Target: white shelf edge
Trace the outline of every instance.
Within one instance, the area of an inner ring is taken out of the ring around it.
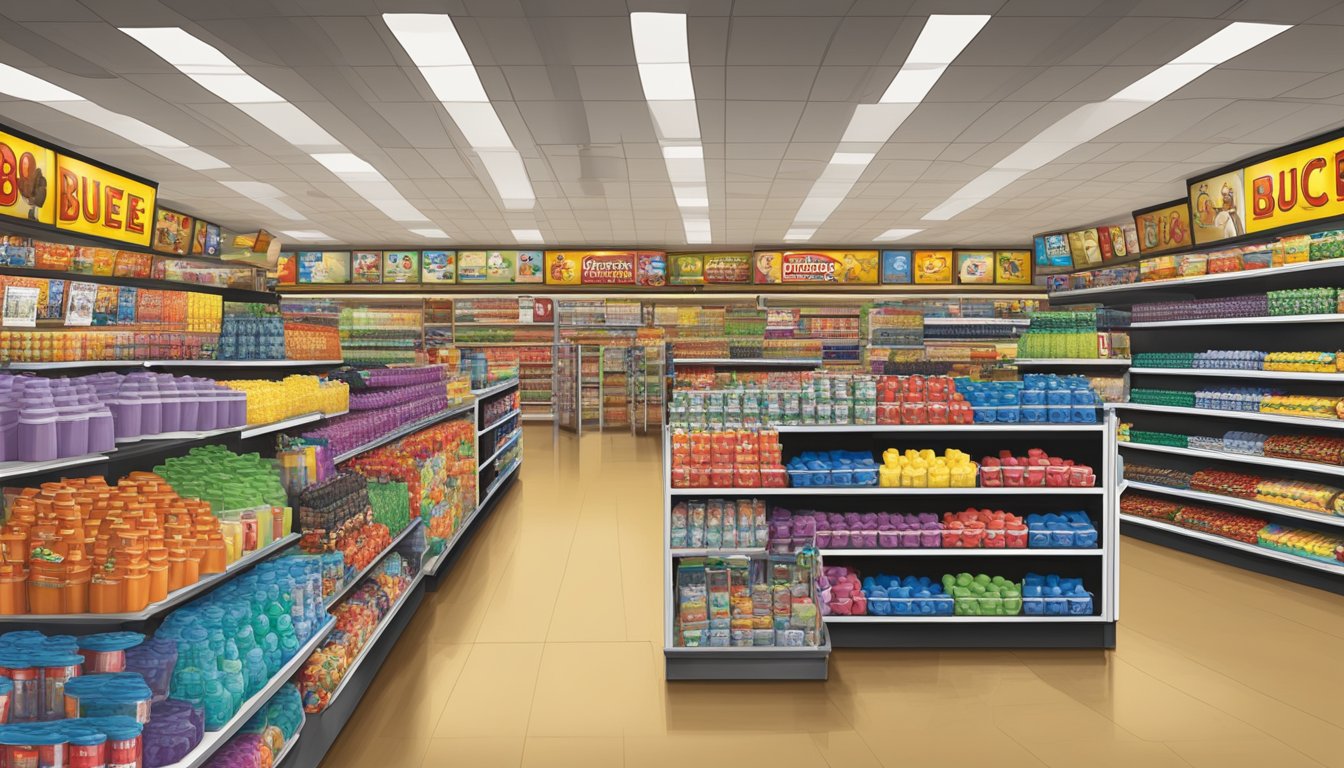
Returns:
[[[388,546],[373,559],[350,580],[340,587],[332,596],[324,599],[324,607],[329,608],[341,600],[356,586],[383,560],[391,553],[400,542],[422,523],[422,518],[416,517],[404,529],[392,538]]]
[[[1189,376],[1235,378],[1261,378],[1277,380],[1344,382],[1344,373],[1323,373],[1276,371],[1270,370],[1216,369],[1166,368],[1148,368],[1130,368],[1130,374],[1138,374],[1175,376]]]
[[[985,318],[963,317],[925,317],[923,321],[924,325],[939,325],[943,326],[976,325],[1018,327],[1027,327],[1030,323],[1030,318]]]
[[[520,381],[517,377],[480,389],[473,389],[472,393],[479,401],[505,391],[519,385]]]
[[[1344,313],[1330,314],[1282,315],[1179,320],[1161,321],[1132,321],[1129,326],[1132,329],[1151,329],[1155,328],[1239,324],[1261,325],[1266,324],[1285,324],[1331,322],[1344,322]]]
[[[312,412],[265,424],[250,425],[240,431],[240,437],[244,439],[265,434],[284,430],[293,427],[321,420],[326,416],[321,412]]]
[[[703,488],[671,488],[667,491],[674,496],[708,496],[795,495],[799,496],[818,495],[832,496],[855,495],[895,496],[906,495],[1078,495],[1103,495],[1107,490],[1102,487],[987,487],[911,488],[871,486],[820,486],[816,487],[756,488],[707,487]]]
[[[338,455],[334,460],[334,464],[340,464],[354,457],[387,444],[391,442],[472,410],[475,405],[475,400],[449,409],[434,415],[403,426],[381,437]]]
[[[1095,615],[1079,616],[1035,616],[1020,614],[1013,616],[876,616],[872,615],[854,616],[826,616],[822,619],[827,623],[900,623],[949,624],[1002,623],[1006,624],[1065,623],[1109,623],[1104,617]],[[1097,598],[1094,594],[1094,606]]]
[[[1259,455],[1212,451],[1125,441],[1118,441],[1117,446],[1136,450],[1181,455],[1262,466],[1272,466],[1296,470],[1344,476],[1344,466],[1277,458]]]
[[[1149,411],[1170,414],[1177,414],[1260,421],[1329,429],[1344,429],[1344,420],[1339,419],[1299,417],[1253,411],[1233,411],[1175,406],[1165,406],[1131,403],[1114,403],[1109,405],[1118,410]]]
[[[674,558],[693,557],[762,557],[770,553],[765,547],[757,548],[712,549],[706,548],[673,548],[669,549],[670,556]]]
[[[1307,262],[1276,267],[1197,276],[1185,278],[1124,284],[1120,285],[1058,291],[1047,294],[1051,300],[1103,295],[1128,291],[1140,291],[1158,288],[1178,288],[1182,286],[1260,278],[1269,275],[1277,275],[1331,268],[1344,267],[1344,259],[1337,259],[1312,262]]]
[[[171,764],[165,768],[197,768],[202,765],[221,747],[266,703],[300,670],[316,647],[323,641],[335,626],[336,618],[331,616],[320,629],[299,648],[297,652],[268,683],[262,690],[247,700],[221,730],[206,732],[201,742],[179,762]]]
[[[113,624],[145,620],[185,602],[214,586],[230,579],[240,572],[273,555],[277,554],[299,540],[301,534],[294,532],[262,548],[253,551],[227,565],[222,573],[205,576],[195,582],[171,593],[163,600],[149,605],[141,611],[103,614],[93,613],[71,614],[24,614],[0,615],[0,625],[21,622],[39,624]]]
[[[483,462],[478,462],[478,466],[477,470],[478,474],[484,467],[494,461],[502,453],[510,447],[520,439],[522,434],[521,428],[519,429],[502,445],[498,447],[494,453]]]
[[[761,426],[762,429],[773,429],[781,433],[876,432],[885,433],[918,432],[1007,432],[1018,431],[1041,432],[1093,432],[1104,431],[1106,425],[1101,422],[1082,424],[1017,423],[934,424],[890,425],[877,424],[873,425],[782,425]]]
[[[1120,512],[1119,518],[1123,522],[1156,529],[1217,545],[1246,552],[1300,566],[1314,569],[1337,575],[1344,575],[1344,564],[1337,566],[1325,562],[1308,559],[1272,549],[1249,544],[1231,539],[1188,529],[1173,524],[1132,515]]]
[[[1344,527],[1344,516],[1333,516],[1252,500],[1188,489],[1168,487],[1129,479],[1127,483],[1127,489],[1202,501],[1213,504],[1238,508],[1276,516],[1294,518],[1326,526]]]
[[[108,460],[108,454],[98,453],[41,462],[31,462],[17,461],[0,463],[0,479],[36,474]]]
[[[862,549],[830,548],[820,549],[818,553],[824,557],[841,556],[974,556],[1101,556],[1106,552],[1101,548],[1074,548],[1070,549],[1050,548],[985,548],[892,548]]]
[[[515,416],[519,416],[521,412],[521,408],[514,408],[485,427],[477,431],[478,436],[482,435],[492,430],[497,428]]]
[[[328,699],[327,708],[331,706],[343,691],[349,681],[389,626],[404,607],[415,590],[423,579],[424,573],[423,568],[415,574],[395,603],[390,607],[387,613],[361,649],[357,656],[346,669],[341,681]]]
[[[1116,358],[1017,358],[1011,363],[1019,367],[1063,367],[1067,366],[1080,367],[1129,367],[1131,363],[1130,359]]]

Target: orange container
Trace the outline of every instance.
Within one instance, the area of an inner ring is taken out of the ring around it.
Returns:
[[[26,572],[21,565],[0,564],[0,614],[13,615],[28,613],[28,609],[26,585]]]
[[[89,611],[97,614],[118,613],[124,610],[124,605],[121,575],[115,571],[103,571],[93,577],[89,587]]]
[[[89,586],[91,578],[91,568],[85,563],[72,563],[67,578],[66,587],[62,594],[62,612],[75,614],[88,612],[88,604]]]
[[[129,573],[123,580],[125,599],[125,611],[139,611],[145,609],[149,602],[150,585],[147,570],[142,570],[138,573]]]
[[[66,568],[65,563],[36,559],[30,562],[30,574],[27,584],[29,609],[31,613],[44,615],[59,614],[62,610],[62,594],[66,584]]]
[[[168,588],[169,592],[175,591],[187,585],[185,580],[186,572],[186,551],[179,548],[169,549],[168,562],[169,569],[168,578]]]

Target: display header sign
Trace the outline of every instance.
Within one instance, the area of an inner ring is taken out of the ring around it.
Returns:
[[[51,149],[0,130],[0,215],[52,225],[55,217],[55,193],[50,187],[55,173],[55,152]]]
[[[1145,255],[1166,253],[1170,251],[1187,248],[1192,244],[1191,216],[1188,199],[1181,199],[1132,212],[1133,216],[1140,253]]]
[[[546,284],[554,285],[661,286],[667,284],[668,270],[665,252],[658,251],[633,251],[546,251],[544,257]]]
[[[877,284],[880,272],[880,261],[879,252],[875,250],[857,251],[757,251],[754,255],[754,283],[761,284],[838,283],[851,284]]]
[[[150,245],[156,201],[156,187],[93,164],[57,153],[56,160],[56,225],[58,229],[120,241],[144,247]]]
[[[1243,172],[1244,195],[1247,202],[1245,223],[1247,232],[1260,232],[1283,226],[1308,222],[1324,218],[1344,215],[1344,138],[1337,138],[1311,147],[1247,166]]]

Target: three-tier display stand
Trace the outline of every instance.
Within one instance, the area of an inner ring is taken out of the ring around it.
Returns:
[[[879,459],[884,449],[961,449],[977,459],[1007,449],[1019,456],[1036,447],[1096,468],[1097,487],[921,488],[879,487],[673,488],[670,481],[670,427],[664,434],[664,544],[666,672],[668,679],[824,679],[830,647],[946,648],[1114,648],[1118,608],[1118,518],[1114,415],[1108,414],[1096,424],[846,425],[778,426],[785,461],[804,450],[869,450]],[[1096,549],[903,549],[820,549],[823,564],[856,566],[861,573],[939,577],[964,572],[998,575],[1019,583],[1027,573],[1081,577],[1094,598],[1092,615],[1030,616],[826,616],[824,646],[812,649],[774,648],[689,648],[676,646],[676,564],[680,557],[722,556],[764,557],[764,552],[671,549],[671,507],[680,500],[762,498],[769,508],[839,512],[955,512],[968,507],[998,509],[1017,514],[1085,511],[1099,534]]]

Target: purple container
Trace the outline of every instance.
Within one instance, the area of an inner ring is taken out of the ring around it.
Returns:
[[[115,449],[115,428],[114,419],[109,408],[92,395],[80,395],[88,410],[88,449],[90,453],[110,451]]]
[[[218,428],[218,406],[219,398],[212,383],[202,381],[198,384],[197,391],[198,414],[196,421],[196,430],[201,431],[210,431]]]
[[[81,401],[81,397],[71,388],[67,394],[58,395],[55,399],[55,405],[57,412],[57,448],[60,457],[82,456],[89,453],[89,407]]]
[[[199,399],[200,395],[199,388],[196,382],[188,377],[178,381],[178,396],[180,400],[179,431],[199,431],[199,411]]]
[[[115,436],[117,440],[124,440],[137,438],[141,433],[141,415],[142,411],[139,387],[139,383],[128,378],[120,385],[114,398],[109,401],[109,406],[114,420]]]
[[[153,376],[143,378],[141,385],[141,435],[146,436],[156,436],[162,432],[162,404],[158,389],[157,382]]]
[[[166,700],[169,694],[171,678],[177,662],[178,652],[176,641],[165,638],[154,638],[125,651],[125,671],[139,673],[151,689],[153,703]]]
[[[0,461],[8,461],[17,460],[17,447],[18,405],[12,390],[7,387],[0,390]]]
[[[199,744],[203,736],[203,714],[186,701],[169,699],[152,705],[150,721],[145,726],[143,733],[143,759],[146,768],[157,768],[178,763]]]
[[[226,402],[228,405],[228,426],[243,426],[247,424],[247,396],[245,392],[236,390],[228,390],[226,397]]]
[[[920,531],[920,546],[923,548],[941,548],[942,540],[942,533],[941,528],[934,523],[933,527],[927,527]]]
[[[177,381],[171,375],[165,375],[159,379],[159,390],[161,406],[161,422],[162,432],[169,433],[183,431],[181,416],[182,416],[182,396],[178,388]]]
[[[31,396],[25,393],[19,412],[17,437],[18,459],[27,462],[50,461],[57,458],[57,412],[49,396]]]

